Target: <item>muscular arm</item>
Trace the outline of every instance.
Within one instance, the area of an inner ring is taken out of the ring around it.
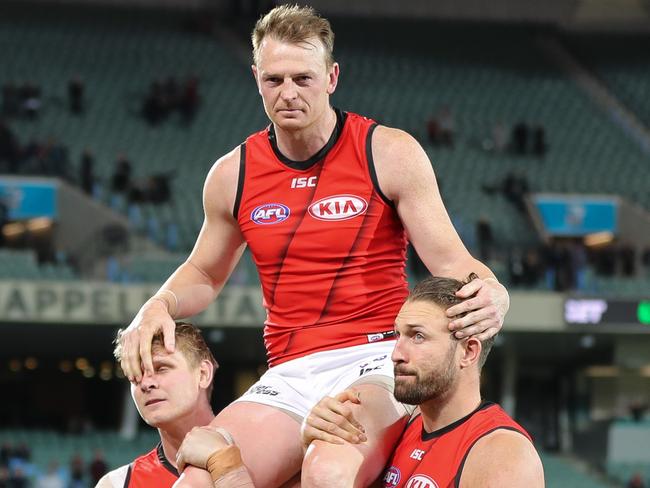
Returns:
[[[467,457],[460,479],[460,488],[498,488],[507,486],[513,488],[544,488],[544,475],[541,461],[535,449],[528,439],[519,433],[506,430],[498,430],[480,439],[472,448]]]
[[[163,330],[165,347],[173,353],[175,338],[175,327],[174,318],[194,315],[202,311],[214,300],[238,261],[245,247],[245,242],[232,213],[236,193],[239,167],[240,149],[237,148],[215,163],[208,175],[203,190],[204,222],[194,247],[187,261],[178,268],[155,295],[144,304],[128,328],[120,337],[122,347],[121,366],[130,381],[140,381],[142,373],[141,364],[146,371],[152,371],[151,356],[151,339],[156,332]]]
[[[240,258],[245,246],[244,239],[232,214],[237,185],[240,151],[239,147],[216,162],[207,176],[203,191],[204,222],[194,247],[187,261],[179,267],[160,289],[173,291],[179,300],[174,317],[185,317],[194,315],[204,310],[215,299]]]
[[[474,298],[447,310],[450,317],[475,310],[464,318],[455,320],[449,325],[452,330],[474,325],[465,331],[465,335],[479,334],[481,340],[496,334],[501,327],[509,305],[508,294],[504,287],[498,283],[490,269],[484,264],[472,257],[465,247],[452,224],[441,197],[432,166],[424,150],[412,136],[400,130],[378,126],[373,135],[372,149],[379,185],[382,191],[394,204],[410,241],[431,274],[437,276],[452,277],[463,281],[472,271],[482,279],[464,287],[458,295],[466,298],[476,294]]]

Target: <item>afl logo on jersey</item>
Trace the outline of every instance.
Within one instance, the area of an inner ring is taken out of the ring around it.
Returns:
[[[394,487],[398,485],[401,478],[401,474],[399,469],[395,466],[391,466],[385,473],[383,479],[384,487]]]
[[[262,225],[277,224],[287,219],[290,214],[290,209],[285,205],[278,203],[269,203],[256,207],[251,213],[251,220],[257,224]]]
[[[438,488],[437,484],[434,480],[429,477],[425,475],[417,475],[417,474],[408,479],[405,488]]]
[[[362,214],[367,210],[368,204],[363,198],[353,195],[336,195],[320,199],[314,203],[309,208],[309,214],[314,218],[319,220],[332,221],[346,220]]]

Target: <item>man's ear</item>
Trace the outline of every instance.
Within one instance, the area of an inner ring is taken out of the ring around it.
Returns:
[[[256,65],[254,63],[251,67],[252,72],[255,79],[256,84],[258,88],[258,92],[261,96],[261,90],[259,77],[259,73]]]
[[[461,341],[462,356],[460,360],[460,365],[461,369],[466,368],[478,363],[482,349],[482,345],[481,341],[473,336],[471,336]]]
[[[208,388],[212,382],[215,372],[215,366],[208,360],[204,358],[199,365],[199,371],[200,375],[199,380],[199,386],[204,389]]]
[[[328,72],[328,83],[327,92],[330,96],[333,94],[337,86],[340,72],[339,64],[335,62]]]

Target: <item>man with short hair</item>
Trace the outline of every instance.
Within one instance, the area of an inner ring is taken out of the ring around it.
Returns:
[[[176,349],[172,354],[164,349],[162,333],[156,334],[152,340],[152,350],[153,372],[146,372],[139,384],[131,383],[131,392],[138,411],[147,424],[158,429],[161,441],[153,450],[130,463],[107,473],[97,483],[97,488],[171,488],[179,476],[176,467],[176,454],[185,436],[193,427],[207,425],[213,420],[214,416],[210,403],[213,387],[214,374],[218,365],[198,329],[190,324],[181,322],[175,325]],[[114,352],[117,361],[122,359],[123,350],[119,342]]]
[[[254,63],[251,67],[271,125],[217,161],[207,177],[204,188],[205,221],[191,255],[152,298],[144,304],[123,337],[123,368],[128,378],[139,383],[143,369],[150,370],[149,338],[162,328],[168,350],[173,350],[172,318],[191,316],[204,310],[218,294],[248,244],[260,276],[267,315],[264,334],[270,368],[246,394],[219,413],[212,425],[228,430],[238,445],[257,487],[276,487],[290,479],[302,468],[303,487],[363,486],[378,476],[408,417],[403,407],[392,396],[393,321],[408,292],[404,271],[407,236],[432,274],[464,276],[475,269],[481,277],[459,291],[459,297],[474,297],[449,310],[452,315],[469,312],[449,325],[459,337],[477,334],[483,339],[498,333],[508,308],[508,294],[488,268],[470,256],[453,227],[442,202],[430,161],[415,139],[403,131],[382,126],[365,117],[333,108],[329,101],[338,84],[339,68],[333,57],[334,35],[328,22],[309,7],[285,6],[276,7],[258,21],[252,34]],[[300,434],[301,421],[321,397],[338,393],[353,384],[366,395],[356,414],[367,428],[364,444],[320,445],[303,456]],[[203,486],[211,483],[207,474],[188,468],[185,486]]]
[[[543,488],[544,476],[541,462],[528,433],[496,404],[482,400],[480,392],[480,374],[493,342],[493,337],[482,341],[473,336],[458,340],[449,331],[446,310],[459,302],[456,292],[465,284],[455,279],[434,277],[425,279],[416,286],[399,312],[395,324],[397,340],[392,355],[395,377],[394,396],[399,402],[418,406],[387,464],[381,482],[383,488],[417,487],[422,488],[450,487],[463,488],[501,487],[516,488]],[[364,404],[364,397],[352,390],[347,390],[334,398],[323,398],[307,418],[303,431],[304,443],[340,442],[342,438],[355,444],[361,432],[347,401]]]

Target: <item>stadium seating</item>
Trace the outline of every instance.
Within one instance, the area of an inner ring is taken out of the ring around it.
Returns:
[[[86,464],[91,461],[97,449],[101,450],[110,469],[116,468],[129,462],[136,457],[149,451],[160,441],[156,431],[148,430],[141,432],[132,440],[124,439],[114,432],[93,432],[81,435],[64,435],[54,431],[23,429],[0,430],[0,445],[7,443],[14,446],[24,444],[30,448],[33,468],[30,472],[31,476],[35,477],[44,472],[48,465],[54,460],[65,469],[74,455],[80,455]]]
[[[586,34],[577,35],[565,35],[565,42],[591,70],[595,72],[598,76],[626,107],[634,112],[646,126],[650,125],[650,60],[647,55],[650,49],[650,38],[642,35],[618,34],[620,35]]]
[[[36,465],[35,474],[42,472],[52,460],[58,461],[60,465],[66,465],[73,455],[80,454],[85,462],[89,462],[97,448],[102,450],[109,468],[113,469],[129,462],[136,457],[151,450],[159,441],[157,434],[154,430],[141,431],[134,440],[125,440],[114,432],[94,432],[82,435],[63,435],[53,431],[14,429],[0,431],[0,445],[6,442],[15,446],[24,443],[30,447],[32,452],[32,463]],[[602,482],[579,466],[567,459],[557,455],[541,452],[544,468],[547,488],[605,488],[612,485]]]
[[[51,280],[70,280],[75,278],[75,273],[69,266],[62,264],[47,264],[41,267],[37,262],[34,251],[18,250],[0,249],[0,279],[28,279]]]
[[[650,209],[650,166],[638,146],[567,77],[542,56],[534,41],[535,29],[496,25],[461,25],[392,20],[355,21],[334,19],[337,36],[336,58],[342,63],[340,85],[332,101],[336,106],[366,114],[388,125],[404,128],[416,136],[423,144],[435,168],[446,204],[456,224],[470,235],[479,216],[489,218],[501,252],[512,246],[527,246],[538,242],[529,220],[498,192],[490,195],[480,189],[485,185],[498,185],[510,171],[524,173],[533,191],[623,194],[637,204]],[[74,10],[52,22],[45,9],[36,13],[17,8],[0,16],[0,44],[7,46],[0,82],[33,80],[43,86],[46,104],[38,121],[11,121],[22,142],[51,135],[69,145],[74,164],[87,146],[97,155],[96,172],[104,185],[103,200],[131,216],[134,228],[183,254],[190,250],[202,222],[201,185],[212,162],[267,122],[246,63],[216,38],[182,32],[173,15],[110,11],[88,23],[91,13]],[[138,113],[149,83],[173,75],[180,79],[193,74],[199,75],[202,106],[193,124],[185,127],[175,116],[152,129]],[[129,206],[106,191],[118,152],[125,152],[134,166],[135,180],[157,173],[172,173],[173,203],[161,206]],[[499,120],[509,128],[520,120],[545,126],[549,150],[544,159],[489,153],[481,146]],[[435,148],[426,141],[426,122],[443,104],[452,108],[458,137],[454,149]],[[85,83],[88,109],[82,117],[70,115],[65,105],[67,81],[77,72]],[[159,275],[146,272],[136,256],[126,274],[136,280],[160,281]]]
[[[585,469],[567,459],[561,457],[550,453],[541,453],[542,462],[544,467],[546,486],[548,488],[606,488],[613,485],[605,481],[601,481],[592,474],[588,473]]]

